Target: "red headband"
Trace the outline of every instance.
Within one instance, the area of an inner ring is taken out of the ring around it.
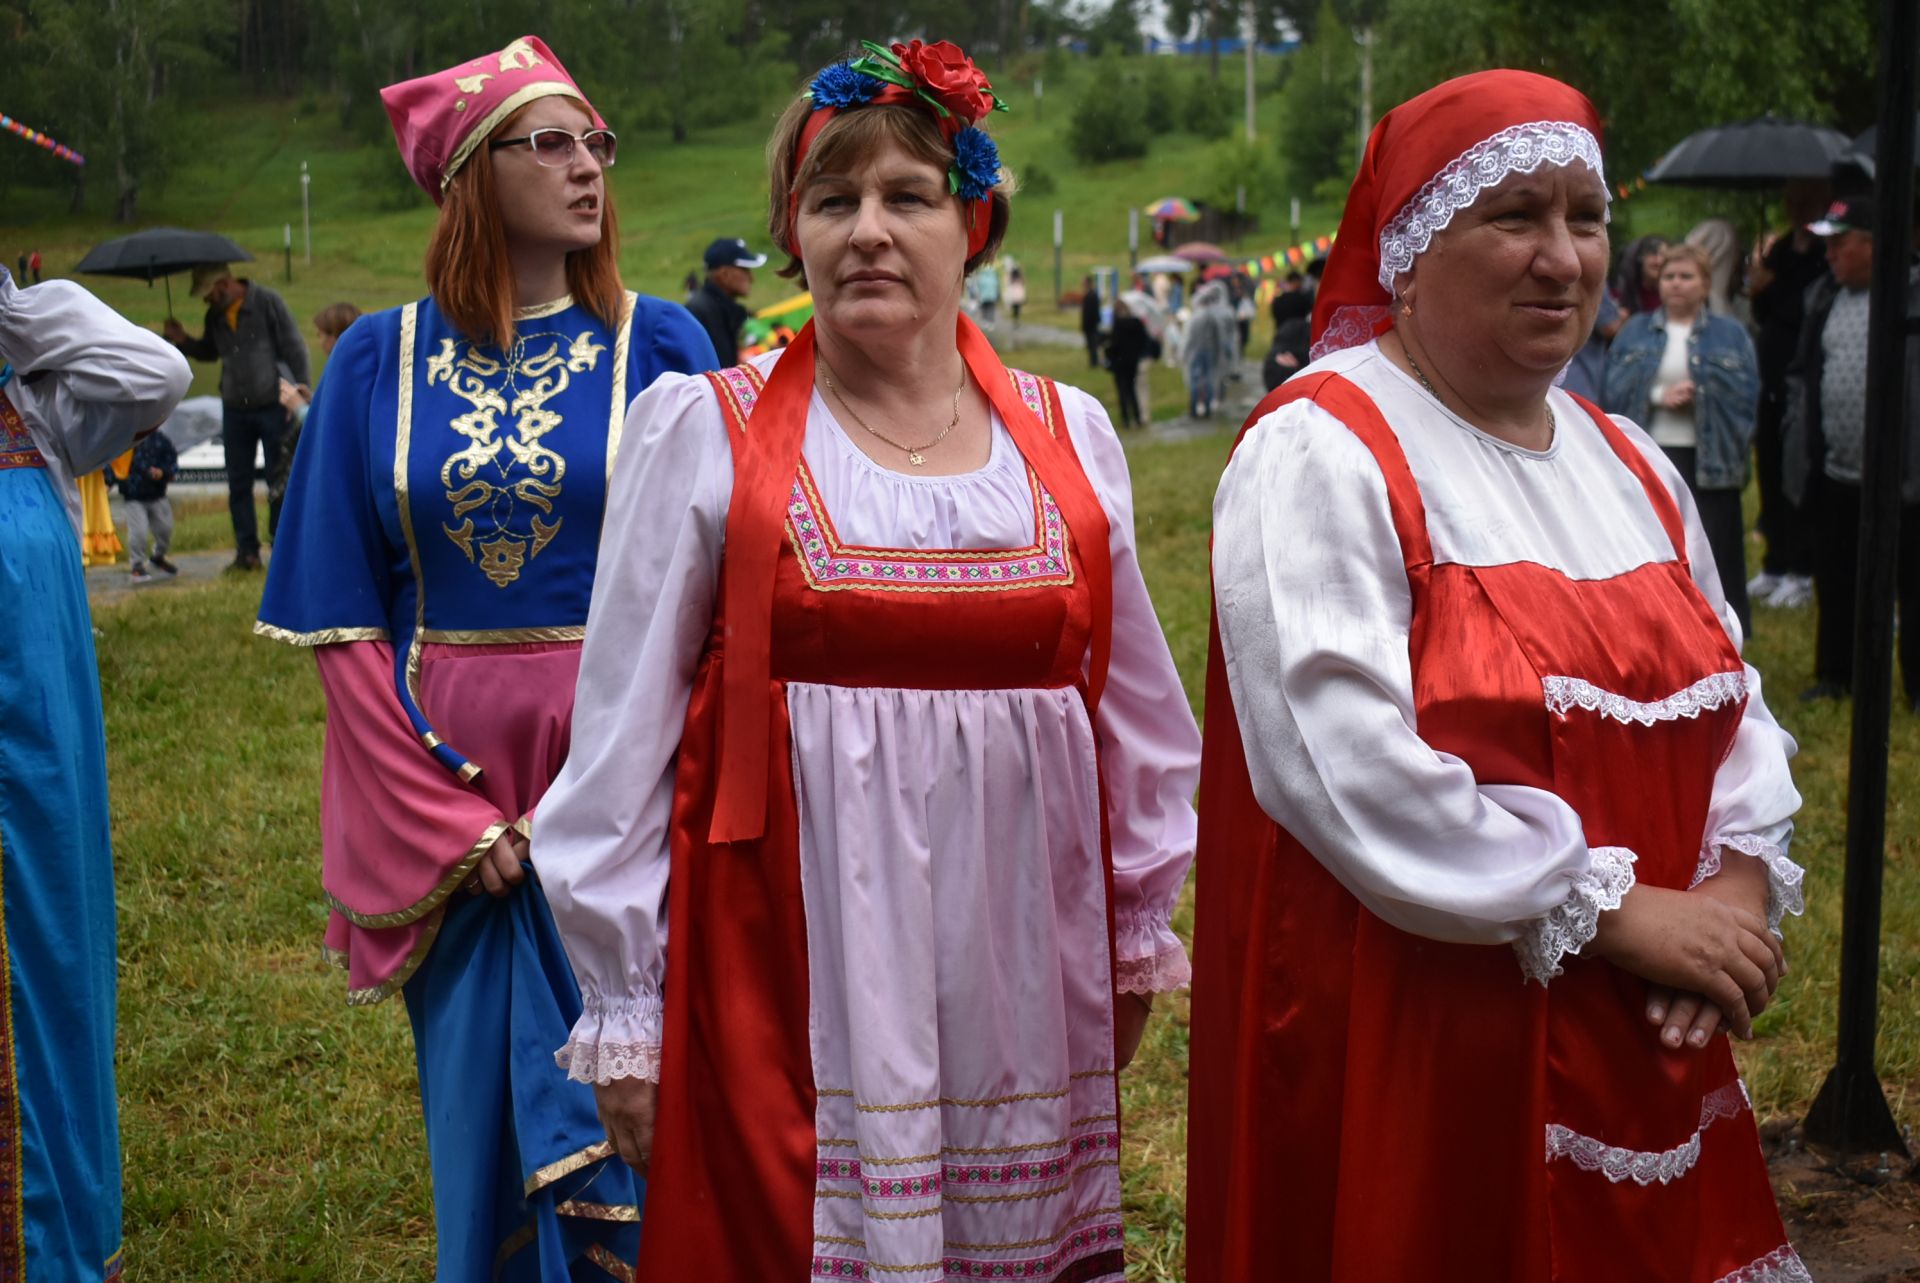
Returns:
[[[846,108],[822,106],[814,110],[803,127],[796,149],[793,168],[793,182],[788,198],[787,251],[797,260],[801,259],[797,242],[797,213],[799,194],[799,178],[811,147],[828,122]],[[985,250],[991,230],[991,195],[967,203],[968,243],[968,259],[972,258]],[[912,91],[900,86],[888,84],[863,106],[905,105],[926,108],[925,100]],[[964,123],[954,116],[941,117],[929,111],[949,145]]]

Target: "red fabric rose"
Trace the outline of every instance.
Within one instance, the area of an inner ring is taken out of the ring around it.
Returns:
[[[917,39],[908,44],[893,44],[892,50],[907,73],[937,101],[965,125],[975,124],[993,109],[994,101],[987,76],[955,44],[944,40],[928,45]]]

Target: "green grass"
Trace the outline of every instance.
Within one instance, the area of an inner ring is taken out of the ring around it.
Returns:
[[[340,977],[319,962],[317,816],[324,707],[308,656],[248,636],[260,580],[249,577],[139,596],[99,614],[101,671],[107,710],[122,932],[121,1067],[130,1259],[146,1278],[395,1281],[425,1277],[432,1257],[431,1205],[408,1035],[399,1005],[346,1010]],[[1808,868],[1809,913],[1787,927],[1794,968],[1740,1058],[1761,1117],[1802,1115],[1829,1066],[1834,1031],[1848,721],[1844,705],[1800,706],[1792,693],[1811,680],[1811,614],[1761,610],[1749,654],[1767,677],[1772,705],[1801,743],[1795,771],[1806,800],[1793,852]],[[1178,443],[1138,445],[1131,451],[1141,560],[1190,699],[1198,710],[1206,646],[1208,514],[1227,434]],[[1124,1173],[1134,1280],[1182,1279],[1187,999],[1164,998],[1123,1091],[1129,1128]],[[1900,1117],[1920,1114],[1920,815],[1910,785],[1920,764],[1920,721],[1902,710],[1894,716],[1882,990],[1881,1072]],[[193,500],[180,528],[212,541],[225,524],[220,500]],[[1190,897],[1175,922],[1191,937]]]

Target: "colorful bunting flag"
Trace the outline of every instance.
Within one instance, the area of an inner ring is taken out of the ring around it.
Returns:
[[[78,166],[84,166],[86,162],[83,156],[39,131],[31,128],[0,112],[0,128],[19,136],[27,141],[53,153],[56,157],[70,162]]]

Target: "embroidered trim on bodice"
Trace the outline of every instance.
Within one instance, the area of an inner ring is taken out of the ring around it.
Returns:
[[[990,591],[1038,586],[1066,586],[1075,582],[1064,522],[1057,505],[1029,465],[1026,470],[1036,509],[1036,542],[1024,548],[1008,550],[918,550],[857,548],[840,543],[807,465],[802,461],[789,498],[787,527],[793,547],[809,586],[824,592],[855,587],[897,591]]]
[[[1595,686],[1580,678],[1550,675],[1542,678],[1546,708],[1553,714],[1564,718],[1577,707],[1626,724],[1638,723],[1647,727],[1660,722],[1694,718],[1745,699],[1749,689],[1744,669],[1710,675],[1673,694],[1652,702],[1640,702]]]
[[[1560,1124],[1547,1124],[1545,1159],[1567,1158],[1584,1171],[1599,1172],[1615,1184],[1630,1180],[1638,1185],[1667,1184],[1689,1172],[1699,1161],[1703,1134],[1716,1120],[1729,1119],[1750,1110],[1751,1104],[1743,1083],[1737,1080],[1705,1095],[1696,1129],[1685,1142],[1666,1151],[1641,1151],[1610,1145]]]
[[[45,460],[27,429],[23,417],[4,392],[0,389],[0,470],[23,468],[46,468]]]

